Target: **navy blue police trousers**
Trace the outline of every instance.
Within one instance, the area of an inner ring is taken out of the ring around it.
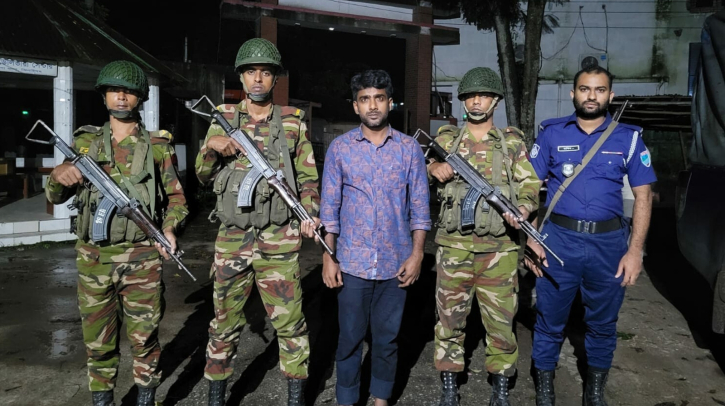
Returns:
[[[547,222],[541,234],[549,234],[545,242],[566,263],[563,267],[553,258],[548,259],[548,268],[544,268],[545,276],[537,279],[536,285],[537,299],[536,305],[537,315],[534,331],[532,358],[535,367],[541,370],[554,370],[558,361],[562,344],[564,340],[564,332],[572,304],[579,290],[584,307],[584,320],[586,324],[585,346],[588,365],[596,368],[610,369],[616,345],[616,326],[619,311],[623,302],[625,290],[621,285],[623,277],[615,278],[619,263],[628,248],[627,242],[629,230],[626,226],[619,230],[597,234],[581,233]]]

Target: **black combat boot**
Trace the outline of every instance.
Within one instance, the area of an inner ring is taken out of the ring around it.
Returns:
[[[508,377],[502,375],[496,374],[491,374],[492,386],[492,392],[490,401],[488,406],[510,406],[508,398]]]
[[[604,392],[608,375],[608,370],[589,367],[587,374],[586,384],[583,399],[583,406],[608,406],[604,398]]]
[[[459,398],[457,384],[457,372],[445,372],[441,372],[442,387],[441,388],[441,398],[438,406],[459,406]]]
[[[542,370],[534,368],[534,380],[536,392],[536,406],[555,406],[555,398],[554,383],[555,371],[551,370],[551,371]]]
[[[288,386],[288,406],[305,406],[304,392],[305,390],[307,380],[303,379],[287,378]]]
[[[155,400],[156,387],[150,388],[145,388],[138,386],[137,406],[155,406],[154,398]]]
[[[209,381],[208,406],[224,406],[226,390],[227,380],[215,380]]]
[[[114,406],[113,397],[113,390],[107,391],[92,391],[92,398],[93,406]]]

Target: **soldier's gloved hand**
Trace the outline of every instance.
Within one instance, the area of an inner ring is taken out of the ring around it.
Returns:
[[[449,163],[443,162],[434,162],[428,166],[428,170],[431,176],[435,177],[438,181],[442,183],[447,181],[453,177],[454,173],[453,169]]]
[[[175,253],[177,250],[177,246],[176,237],[173,231],[173,227],[168,227],[163,230],[165,236],[170,243],[172,253]],[[155,246],[158,251],[166,260],[170,260],[171,258],[170,256],[161,244],[155,242]]]
[[[80,171],[76,166],[69,162],[66,162],[53,169],[50,175],[53,180],[61,184],[66,187],[72,187],[77,185],[83,182],[83,177]]]
[[[244,149],[237,141],[230,137],[221,135],[213,136],[208,139],[206,144],[207,148],[211,149],[217,152],[223,156],[230,156],[239,154],[246,155],[246,151]]]
[[[517,229],[521,228],[519,221],[526,221],[530,214],[528,210],[522,206],[519,206],[519,211],[523,214],[518,220],[514,215],[510,213],[503,213],[503,217],[509,225]]]
[[[312,217],[312,220],[306,220],[301,223],[300,231],[303,236],[307,238],[314,238],[316,243],[320,243],[318,239],[314,232],[318,228],[320,223],[320,219],[316,217]]]

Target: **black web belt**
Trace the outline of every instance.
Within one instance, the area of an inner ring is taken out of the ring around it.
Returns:
[[[595,234],[609,232],[621,229],[622,227],[622,222],[620,218],[616,217],[612,219],[603,221],[588,221],[575,219],[554,213],[552,213],[549,219],[551,222],[567,229],[581,233]]]

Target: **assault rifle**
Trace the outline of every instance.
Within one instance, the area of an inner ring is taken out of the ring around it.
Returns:
[[[280,196],[300,221],[311,220],[313,219],[304,208],[294,192],[288,184],[282,170],[275,170],[265,157],[251,138],[243,129],[234,129],[218,110],[205,94],[190,108],[194,113],[213,118],[221,126],[228,136],[232,138],[242,146],[248,159],[253,167],[240,184],[237,207],[252,207],[252,200],[257,183],[264,177],[268,183]],[[320,233],[321,226],[313,231],[329,255],[333,256],[334,252],[324,240]],[[208,114],[196,109],[204,100],[211,106],[212,112]],[[295,182],[295,178],[289,181]]]
[[[500,214],[510,213],[518,220],[522,215],[518,208],[508,199],[502,193],[499,188],[492,185],[466,160],[456,153],[450,154],[428,134],[419,128],[413,137],[417,140],[421,136],[427,137],[427,147],[432,150],[453,168],[454,172],[460,175],[470,186],[461,208],[461,222],[463,227],[469,227],[474,225],[475,217],[475,208],[482,196],[485,200],[484,204],[488,204],[496,209]],[[547,236],[540,233],[525,219],[518,221],[523,231],[551,254],[563,266],[563,262],[544,242]]]
[[[26,136],[27,141],[54,146],[64,154],[69,161],[79,169],[85,179],[99,190],[102,198],[94,214],[91,240],[98,242],[107,240],[110,221],[116,210],[123,216],[131,220],[152,240],[160,244],[181,269],[185,271],[194,282],[196,279],[181,261],[183,250],[172,251],[170,242],[145,211],[141,202],[128,196],[102,168],[93,160],[85,155],[77,153],[41,120],[38,120]],[[49,141],[30,138],[31,134],[40,123],[52,136]]]

